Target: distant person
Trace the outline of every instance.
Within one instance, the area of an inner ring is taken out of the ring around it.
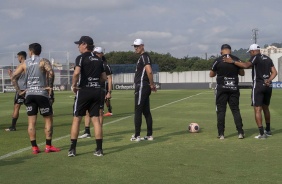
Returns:
[[[16,125],[19,115],[20,108],[22,104],[23,104],[25,100],[24,96],[21,95],[16,91],[14,99],[14,107],[12,117],[12,122],[10,127],[4,130],[9,131],[16,131]],[[22,92],[26,89],[25,78],[25,73],[22,73],[19,78],[18,81],[19,87],[21,92]],[[19,64],[17,67],[25,62],[27,55],[28,54],[24,51],[22,51],[18,53],[17,56],[19,63]],[[8,72],[10,77],[12,77],[12,70],[9,70]]]
[[[73,42],[78,45],[78,49],[81,54],[76,58],[75,65],[75,69],[73,74],[72,83],[72,90],[76,96],[74,104],[73,119],[71,130],[71,143],[68,155],[70,157],[76,156],[76,146],[79,132],[80,124],[82,117],[86,115],[87,110],[94,126],[94,130],[97,148],[93,151],[95,156],[103,156],[103,150],[102,145],[103,137],[102,124],[99,118],[99,109],[101,98],[101,88],[100,83],[106,80],[106,76],[105,71],[103,65],[103,61],[98,57],[92,53],[94,47],[94,43],[92,38],[88,36],[82,36],[79,41]]]
[[[235,59],[225,57],[224,60],[225,62],[232,63],[237,66],[243,68],[248,68],[252,67],[252,78],[253,82],[252,89],[252,106],[254,107],[255,119],[257,125],[259,130],[259,135],[254,137],[257,139],[264,139],[272,135],[270,127],[270,114],[269,107],[272,94],[272,81],[277,75],[277,71],[272,61],[269,57],[264,55],[260,53],[260,47],[256,44],[252,44],[249,48],[248,52],[249,52],[251,57],[248,62],[240,62],[240,60],[233,60]],[[265,131],[262,123],[262,110],[264,114],[266,126]]]
[[[19,95],[25,95],[25,103],[27,111],[28,119],[28,131],[32,147],[33,154],[37,154],[41,152],[36,142],[36,126],[38,110],[43,117],[45,122],[45,132],[46,140],[45,153],[53,152],[57,152],[61,150],[51,145],[52,140],[53,128],[53,112],[51,104],[49,102],[49,97],[53,89],[54,73],[49,60],[40,57],[41,51],[41,45],[37,43],[29,44],[29,54],[30,58],[26,60],[23,64],[19,65],[12,77],[12,81],[15,88]],[[19,86],[18,81],[22,73],[25,73],[26,77],[26,82],[27,86],[26,90],[22,92]]]
[[[103,64],[107,77],[107,81],[101,83],[101,96],[99,118],[101,123],[103,124],[104,107],[104,103],[110,100],[111,99],[112,83],[112,72],[110,66],[107,64],[106,59],[104,56],[103,49],[102,47],[95,47],[93,53],[101,59],[103,60]],[[90,118],[88,113],[86,113],[85,120],[85,129],[84,133],[80,136],[77,138],[89,138],[91,137],[90,128]],[[104,87],[108,85],[110,86],[107,88]],[[111,114],[112,116],[112,113]]]
[[[225,123],[225,119],[227,104],[228,103],[233,115],[234,120],[238,134],[239,139],[244,139],[244,133],[242,120],[240,112],[239,105],[240,93],[238,83],[239,82],[238,75],[244,76],[244,70],[234,65],[231,65],[223,61],[224,57],[232,58],[234,60],[240,60],[235,56],[231,55],[231,46],[227,44],[223,44],[221,47],[221,56],[213,61],[212,67],[210,71],[210,77],[217,77],[216,80],[217,84],[216,85],[216,103],[217,119],[218,139],[224,139]]]
[[[153,121],[150,109],[150,98],[151,91],[157,92],[156,91],[156,87],[153,78],[153,73],[151,65],[151,60],[148,53],[146,52],[145,51],[144,47],[144,43],[142,39],[136,39],[133,44],[134,48],[136,53],[140,56],[136,63],[136,67],[134,80],[135,88],[135,113],[134,120],[135,128],[135,132],[130,139],[132,141],[140,141],[141,139],[140,134],[141,130],[142,118],[142,114],[143,114],[146,120],[147,128],[147,135],[141,140],[148,140],[152,141],[154,139],[153,136]]]

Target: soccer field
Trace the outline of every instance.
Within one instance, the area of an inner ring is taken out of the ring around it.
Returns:
[[[253,139],[259,133],[254,118],[253,109],[250,105],[250,89],[241,90],[240,108],[243,120],[246,139],[238,140],[236,130],[230,110],[228,109],[226,116],[225,140],[217,140],[216,118],[214,94],[212,90],[161,90],[151,95],[151,106],[154,125],[154,141],[129,142],[129,139],[134,132],[133,117],[134,98],[133,91],[113,91],[112,103],[114,116],[104,118],[104,157],[97,157],[93,155],[93,151],[96,146],[92,127],[92,139],[79,139],[77,146],[77,157],[67,157],[70,141],[70,130],[72,119],[72,108],[74,96],[71,92],[55,92],[53,145],[63,149],[57,153],[41,153],[37,155],[32,155],[30,143],[27,132],[27,118],[24,106],[21,110],[16,132],[5,132],[4,129],[10,126],[14,94],[9,93],[0,94],[0,115],[1,119],[0,126],[1,131],[0,136],[0,183],[101,183],[146,183],[150,184],[167,183],[230,183],[282,183],[281,166],[282,159],[281,154],[282,126],[281,122],[282,112],[280,105],[282,101],[282,91],[274,89],[270,109],[272,118],[271,123],[273,135],[265,140]],[[37,130],[37,142],[43,152],[45,145],[44,125],[42,117],[38,115]],[[191,122],[197,122],[201,128],[200,133],[188,133],[187,128]],[[146,134],[146,124],[143,118],[141,137]],[[83,121],[80,130],[84,130]]]

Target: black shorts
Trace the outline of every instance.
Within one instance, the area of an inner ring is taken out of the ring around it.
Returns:
[[[20,96],[17,91],[14,98],[14,104],[18,104],[22,105],[25,101],[25,97],[24,96]]]
[[[251,94],[252,100],[252,106],[261,106],[265,105],[269,106],[272,94],[272,87],[264,86],[266,85],[262,84],[257,83],[253,86],[252,91],[252,96]]]
[[[105,98],[106,94],[106,90],[105,89],[101,89],[101,96],[99,97],[101,97],[100,101],[101,99],[99,109],[104,109]]]
[[[27,115],[30,116],[37,115],[38,113],[38,108],[39,110],[41,115],[44,116],[49,116],[53,114],[53,110],[51,105],[49,101],[49,98],[43,96],[37,95],[28,95],[25,100],[26,109],[27,111]]]
[[[76,97],[75,99],[73,112],[74,116],[85,116],[86,114],[87,109],[91,118],[93,116],[99,117],[99,109],[101,98],[101,90],[99,87],[98,89],[94,88],[82,88],[84,89],[79,89],[76,95]]]

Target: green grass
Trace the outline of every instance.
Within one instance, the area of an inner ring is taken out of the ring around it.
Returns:
[[[57,92],[54,107],[55,114],[54,119],[54,136],[53,144],[63,150],[58,153],[42,153],[32,156],[27,131],[27,118],[24,107],[22,108],[16,132],[5,132],[4,129],[10,125],[13,105],[13,93],[0,94],[0,114],[1,120],[0,127],[1,131],[0,136],[0,183],[123,183],[194,183],[280,183],[282,179],[281,173],[282,129],[281,119],[282,113],[280,106],[282,102],[282,91],[274,90],[270,108],[272,117],[272,130],[274,135],[266,140],[257,140],[252,138],[259,133],[254,120],[253,110],[250,104],[250,90],[241,90],[241,98],[240,105],[246,137],[243,141],[238,139],[230,109],[226,115],[226,140],[217,140],[216,117],[213,90],[161,90],[151,95],[151,106],[154,123],[154,141],[130,142],[130,137],[134,131],[133,118],[133,91],[114,91],[112,102],[114,116],[104,118],[104,157],[93,157],[93,151],[95,147],[95,138],[79,140],[77,147],[77,156],[72,158],[67,157],[67,152],[70,144],[69,136],[72,119],[73,96],[71,92]],[[43,150],[45,140],[42,117],[38,117],[37,130],[37,142],[42,143],[39,147]],[[190,122],[197,122],[201,128],[200,133],[188,133],[187,128]],[[144,118],[141,135],[145,136],[146,126]],[[5,158],[3,156],[20,150],[20,153],[13,154]],[[81,131],[85,127],[82,122]]]

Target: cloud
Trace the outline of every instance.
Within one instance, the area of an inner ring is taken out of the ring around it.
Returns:
[[[20,8],[16,9],[4,9],[0,10],[0,13],[9,18],[14,19],[22,19],[20,18],[24,17],[24,13],[23,9],[19,9]]]
[[[151,31],[140,31],[130,34],[129,35],[130,38],[135,38],[150,39],[154,39],[167,38],[171,38],[172,36],[173,35],[169,32],[165,32]]]

